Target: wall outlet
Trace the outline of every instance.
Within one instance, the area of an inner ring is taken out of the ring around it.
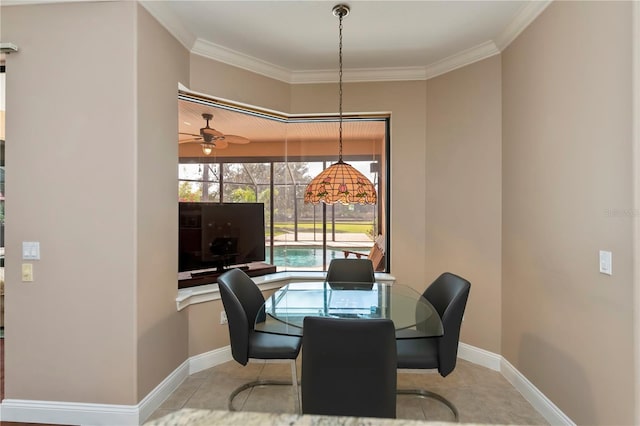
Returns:
[[[227,318],[226,311],[222,310],[220,314],[220,324],[227,324],[228,322]]]
[[[599,253],[599,272],[608,275],[612,275],[612,252],[608,251],[604,251],[600,250]]]

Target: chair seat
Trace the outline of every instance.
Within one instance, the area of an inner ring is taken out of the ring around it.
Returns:
[[[408,339],[397,339],[397,350],[398,368],[403,369],[433,369],[438,368],[438,338],[413,338]]]
[[[294,336],[287,336],[250,331],[249,338],[249,358],[266,359],[295,359],[299,354],[303,338]]]

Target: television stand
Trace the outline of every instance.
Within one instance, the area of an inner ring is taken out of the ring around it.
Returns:
[[[215,269],[210,269],[193,271],[181,272],[178,275],[178,289],[208,284],[217,283],[217,278],[223,273],[231,269],[237,268],[242,270],[251,277],[260,276],[276,272],[276,266],[260,262],[253,262],[253,263],[238,265],[232,265],[222,271]]]

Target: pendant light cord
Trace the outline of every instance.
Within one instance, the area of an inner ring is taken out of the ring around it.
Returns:
[[[343,133],[343,100],[342,102],[343,94],[343,56],[342,52],[343,40],[342,33],[343,27],[342,22],[344,15],[344,11],[340,11],[338,15],[339,19],[339,162],[342,162]]]

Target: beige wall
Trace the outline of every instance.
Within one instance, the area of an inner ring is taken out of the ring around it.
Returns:
[[[191,53],[190,66],[190,81],[188,86],[190,90],[239,103],[243,103],[286,113],[290,108],[290,85],[279,81],[197,55]]]
[[[189,341],[188,346],[189,356],[194,356],[209,352],[214,349],[222,348],[229,345],[229,338],[228,325],[220,325],[220,314],[223,309],[221,299],[216,301],[201,303],[189,306],[186,311],[188,315],[189,329]]]
[[[631,2],[554,2],[503,54],[503,286],[502,355],[523,374],[577,424],[633,424],[634,391],[633,370],[632,215],[623,213],[632,208],[631,77]],[[598,273],[598,250],[610,250],[613,254],[613,276]]]
[[[390,203],[391,239],[390,272],[397,277],[399,283],[410,285],[420,290],[424,289],[429,279],[425,279],[425,194],[424,187],[426,179],[425,159],[426,155],[426,137],[425,120],[426,112],[426,81],[414,81],[410,82],[350,83],[344,85],[343,103],[345,112],[391,112],[391,146],[390,163],[391,171],[390,186],[391,198]],[[337,84],[292,85],[291,113],[312,113],[335,112],[337,108]]]
[[[137,317],[137,356],[138,380],[137,401],[141,400],[184,361],[188,356],[188,321],[186,312],[176,312],[177,249],[178,245],[177,225],[178,219],[177,192],[178,150],[175,137],[178,131],[178,82],[187,83],[189,76],[189,53],[142,7],[138,5],[137,58],[137,137],[135,197],[137,237],[137,291],[136,295]]]
[[[500,354],[501,308],[501,76],[501,59],[499,55],[484,60],[427,81],[427,152],[425,165],[426,173],[426,258],[426,276],[433,279],[446,270],[468,278],[472,285],[461,334],[461,341]]]
[[[483,349],[499,352],[578,424],[632,424],[633,418],[631,218],[622,213],[631,207],[631,27],[629,3],[558,2],[551,5],[503,54],[428,81],[345,84],[345,112],[391,112],[391,271],[401,282],[421,290],[445,268],[469,277],[473,287],[461,339]],[[336,85],[289,85],[194,55],[189,55],[132,1],[2,7],[1,39],[20,45],[20,53],[7,57],[6,352],[6,398],[134,405],[187,357],[227,345],[227,329],[219,324],[220,301],[193,305],[183,312],[175,312],[175,272],[177,147],[171,139],[177,130],[175,92],[177,80],[196,91],[275,110],[294,113],[336,112]],[[35,283],[20,283],[21,241],[41,241],[42,259],[34,262]],[[597,250],[614,251],[614,276],[608,277],[597,273]],[[460,173],[441,159],[452,160],[465,168]]]
[[[136,390],[136,161],[136,77],[134,70],[136,55],[136,4],[131,2],[103,2],[2,7],[1,38],[19,46],[21,52],[7,56],[6,127],[6,302],[5,397],[15,399],[134,404],[138,401]],[[34,261],[34,283],[20,283],[21,241],[40,241],[41,260]]]
[[[190,305],[187,309],[189,328],[189,343],[188,348],[190,357],[200,355],[208,352],[214,349],[222,348],[229,345],[229,336],[228,325],[220,323],[221,312],[223,311],[223,302],[219,299],[214,301]],[[263,297],[267,300],[276,290],[267,290],[263,292]]]
[[[7,116],[7,252],[20,253],[21,241],[41,241],[42,260],[34,262],[35,283],[20,284],[20,258],[16,255],[7,257],[6,370],[6,394],[8,398],[120,404],[136,404],[188,357],[188,314],[176,312],[177,240],[177,145],[177,83],[189,80],[189,54],[143,9],[132,2],[7,7],[2,9],[2,37],[20,46],[20,53],[7,59]]]

